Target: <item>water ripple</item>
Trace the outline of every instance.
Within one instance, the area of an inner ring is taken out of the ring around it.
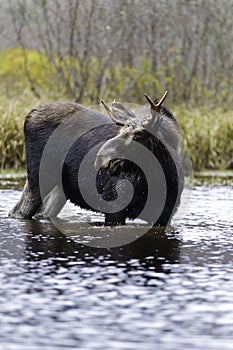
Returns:
[[[149,234],[130,245],[111,249],[97,249],[81,245],[60,233],[48,220],[11,220],[6,215],[20,195],[20,190],[3,185],[0,191],[0,306],[0,326],[1,349],[7,350],[72,349],[98,350],[104,347],[111,349],[140,349],[151,350],[157,348],[161,350],[203,349],[203,343],[206,350],[232,349],[233,333],[233,239],[232,231],[233,191],[231,187],[223,186],[214,187],[200,186],[194,189],[188,212],[179,224],[168,232],[158,230]],[[75,209],[82,222],[88,219],[88,213]],[[102,219],[93,214],[93,223]],[[93,234],[101,228],[93,224]],[[63,216],[68,219],[67,212]]]

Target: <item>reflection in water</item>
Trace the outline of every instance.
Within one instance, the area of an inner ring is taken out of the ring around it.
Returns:
[[[85,261],[87,256],[89,265],[93,260],[95,264],[97,259],[103,258],[101,259],[114,261],[114,263],[122,261],[126,262],[132,259],[137,259],[138,263],[145,268],[151,267],[155,267],[156,271],[163,271],[162,265],[166,262],[177,262],[179,257],[179,242],[174,232],[167,233],[164,229],[152,229],[145,235],[132,243],[119,247],[105,249],[107,248],[98,248],[90,247],[77,243],[60,232],[49,223],[33,220],[26,220],[23,229],[27,232],[31,233],[26,235],[25,244],[25,252],[28,259],[45,259],[59,257],[64,257],[63,263],[65,264],[67,257],[67,261],[80,259]],[[94,229],[93,227],[93,234],[95,234]],[[134,229],[132,225],[132,230]]]
[[[79,244],[74,236],[66,236],[60,232],[47,220],[12,220],[7,217],[7,213],[20,195],[16,184],[12,187],[4,183],[4,187],[0,191],[0,324],[0,348],[6,350],[74,349],[97,350],[105,347],[110,349],[149,350],[156,348],[163,350],[197,349],[202,350],[204,344],[206,350],[232,349],[233,319],[232,301],[233,297],[233,242],[232,227],[233,193],[232,187],[213,187],[203,186],[194,188],[189,210],[183,221],[171,231],[151,230],[144,236],[130,244],[120,247],[108,249],[93,248]],[[92,218],[93,235],[112,228],[100,227],[94,223],[100,218]],[[78,212],[80,220],[86,221],[89,213]],[[132,223],[128,230],[136,228]],[[80,234],[83,229],[80,221]]]

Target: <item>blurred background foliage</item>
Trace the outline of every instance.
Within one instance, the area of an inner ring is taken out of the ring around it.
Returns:
[[[98,104],[101,98],[109,102],[115,98],[124,102],[145,103],[144,95],[145,91],[153,97],[159,97],[165,89],[170,90],[166,104],[175,114],[181,124],[185,141],[191,155],[195,170],[206,168],[215,169],[225,169],[233,167],[233,22],[233,0],[122,0],[118,1],[108,0],[65,0],[12,0],[6,1],[0,0],[0,141],[0,168],[11,167],[16,169],[25,166],[23,131],[23,121],[26,114],[36,105],[53,100],[70,100],[88,105]]]

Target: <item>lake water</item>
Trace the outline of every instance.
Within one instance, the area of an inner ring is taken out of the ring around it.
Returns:
[[[188,209],[183,219],[166,232],[162,230],[152,231],[131,244],[109,249],[88,247],[58,231],[48,220],[14,220],[7,217],[8,212],[19,198],[23,183],[23,179],[15,179],[5,176],[0,182],[0,350],[39,350],[78,349],[93,350],[101,349],[140,350],[233,349],[233,195],[232,180],[228,179],[224,185],[215,181],[196,181]],[[92,230],[93,235],[101,231],[118,230],[94,224],[99,217],[78,210],[79,219],[84,222],[88,216],[93,217]],[[134,230],[134,224],[129,224],[129,229]]]

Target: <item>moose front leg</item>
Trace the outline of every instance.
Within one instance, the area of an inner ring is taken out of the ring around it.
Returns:
[[[67,200],[64,194],[63,190],[62,190],[57,186],[55,186],[49,194],[43,199],[43,203],[41,203],[41,207],[37,210],[36,217],[40,218],[51,217],[56,217],[62,209],[64,206]]]
[[[29,184],[27,179],[21,198],[20,199],[15,206],[10,212],[9,215],[11,218],[15,218],[30,219],[34,216],[41,204],[41,198],[39,190],[33,191]]]

